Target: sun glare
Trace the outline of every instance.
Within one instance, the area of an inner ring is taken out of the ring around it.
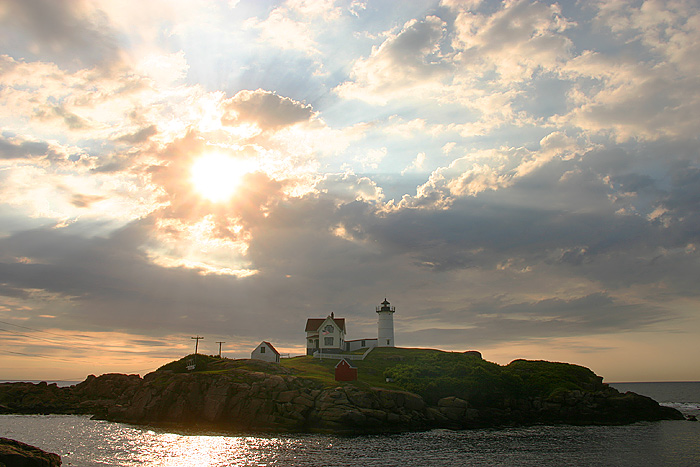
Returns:
[[[191,180],[197,192],[207,199],[214,202],[220,202],[229,200],[240,185],[244,175],[252,170],[251,164],[242,160],[218,153],[210,153],[202,156],[195,161],[191,169]]]

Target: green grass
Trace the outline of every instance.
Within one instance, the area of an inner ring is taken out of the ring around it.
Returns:
[[[477,355],[459,352],[448,352],[432,349],[406,348],[375,348],[362,360],[352,360],[352,364],[358,368],[358,381],[340,383],[335,381],[334,372],[338,359],[318,359],[307,355],[282,360],[280,365],[249,359],[232,360],[198,354],[195,373],[222,374],[238,369],[274,374],[290,372],[296,376],[312,380],[326,387],[349,384],[364,388],[373,387],[402,390],[419,394],[430,404],[435,404],[441,397],[456,396],[481,405],[491,405],[507,399],[527,397],[540,397],[545,399],[567,390],[595,391],[603,388],[602,379],[585,367],[563,363],[539,361],[516,360],[504,366],[483,360]],[[176,372],[187,372],[186,366],[192,355],[159,368]]]
[[[281,360],[281,365],[285,368],[291,369],[295,375],[316,381],[326,386],[333,386],[338,384],[334,378],[334,368],[339,360],[324,359],[320,360],[309,356],[300,356]]]
[[[157,371],[169,370],[175,373],[183,373],[188,372],[186,367],[190,361],[196,359],[196,371],[200,372],[209,369],[210,365],[213,370],[216,366],[221,365],[221,362],[229,359],[221,359],[218,357],[201,354],[194,355],[193,353],[178,360],[169,363],[160,367]]]
[[[410,384],[402,384],[398,381],[390,382],[385,381],[387,377],[394,377],[392,370],[403,365],[408,365],[421,368],[434,366],[435,362],[447,358],[452,358],[483,361],[475,357],[455,352],[447,352],[431,349],[403,348],[374,348],[364,360],[354,360],[350,362],[358,368],[358,381],[342,384],[351,384],[363,387],[371,386],[392,389],[404,389],[409,390]],[[309,356],[302,356],[289,359],[283,359],[281,363],[284,367],[294,370],[296,375],[316,380],[327,386],[338,385],[334,378],[334,369],[338,359],[320,359]]]
[[[415,348],[376,348],[363,360],[356,360],[351,363],[358,368],[358,381],[344,384],[406,390],[419,394],[429,403],[434,404],[442,397],[455,396],[469,400],[477,404],[490,405],[511,398],[534,397],[548,398],[562,391],[575,390],[593,391],[603,388],[602,379],[585,367],[563,363],[517,360],[505,366],[486,361],[474,354]],[[282,365],[295,371],[298,376],[311,378],[327,386],[341,384],[334,381],[334,368],[338,361],[334,359],[318,359],[307,356],[282,360]]]

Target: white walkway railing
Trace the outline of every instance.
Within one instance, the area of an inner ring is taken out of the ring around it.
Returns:
[[[367,355],[372,351],[374,347],[369,347],[362,355],[354,354],[341,354],[323,353],[319,351],[314,351],[313,357],[321,359],[325,358],[328,359],[336,359],[341,360],[339,359],[354,360],[364,360]]]

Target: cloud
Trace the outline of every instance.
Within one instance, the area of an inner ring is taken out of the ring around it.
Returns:
[[[96,138],[104,138],[131,128],[130,119],[124,119],[137,105],[138,99],[145,99],[138,104],[156,100],[159,93],[148,87],[145,80],[127,70],[109,75],[92,70],[67,71],[50,62],[16,60],[6,55],[0,55],[0,67],[3,71],[0,82],[4,86],[3,104],[0,108],[0,122],[15,122],[11,126],[25,133],[36,133],[51,137],[63,143]],[[157,107],[149,110],[157,111]]]
[[[490,15],[478,14],[460,8],[455,23],[456,36],[453,44],[461,53],[457,58],[466,66],[475,66],[482,73],[483,67],[495,70],[504,81],[520,81],[530,78],[536,69],[555,70],[569,55],[573,43],[562,33],[575,25],[563,17],[559,6],[527,1],[504,2],[502,8]]]
[[[279,96],[273,92],[258,89],[254,91],[240,91],[233,97],[222,102],[223,112],[222,123],[231,126],[245,122],[255,123],[263,130],[279,128],[301,122],[307,122],[315,115],[310,105],[298,102],[286,97]]]
[[[0,159],[19,159],[41,157],[58,158],[59,154],[52,149],[48,143],[39,141],[27,141],[16,138],[10,138],[0,137]]]
[[[604,293],[596,293],[585,296],[569,299],[549,298],[541,300],[511,304],[504,304],[498,298],[474,304],[468,312],[471,316],[461,328],[432,328],[406,332],[404,337],[426,345],[437,337],[447,345],[463,349],[466,343],[476,348],[514,341],[532,341],[540,339],[576,336],[585,336],[615,332],[641,330],[648,328],[661,321],[668,321],[676,318],[673,314],[659,307],[641,306],[615,299]]]
[[[348,203],[355,201],[381,201],[384,197],[382,190],[371,178],[359,176],[352,173],[345,173],[341,174],[328,174],[315,185],[316,190],[322,193],[328,194],[330,199],[334,200],[337,204]]]
[[[102,201],[106,199],[104,196],[96,195],[87,195],[78,193],[72,194],[71,203],[78,208],[86,208],[90,207],[94,203]]]
[[[351,79],[334,89],[342,98],[356,98],[382,104],[387,102],[388,98],[410,92],[420,92],[424,88],[430,89],[439,86],[441,80],[453,67],[443,54],[440,43],[445,31],[445,23],[437,16],[430,16],[421,21],[413,20],[406,23],[399,33],[390,35],[381,46],[374,48],[368,58],[359,60],[352,66]]]
[[[328,22],[337,19],[342,13],[342,8],[336,6],[336,0],[289,0],[284,4],[289,8],[303,17],[319,17]]]
[[[259,38],[264,42],[272,45],[283,50],[297,50],[309,55],[315,55],[319,53],[315,39],[310,27],[306,22],[295,20],[292,13],[286,8],[280,7],[272,10],[266,19],[261,21],[258,17],[246,21],[245,27],[259,31]]]
[[[586,50],[562,68],[565,73],[596,80],[602,85],[594,86],[576,85],[570,94],[571,101],[579,104],[564,118],[588,130],[599,132],[612,131],[620,142],[633,138],[653,140],[668,137],[691,137],[697,124],[698,92],[696,76],[700,66],[697,56],[698,31],[695,26],[700,20],[700,15],[689,2],[679,2],[671,5],[651,1],[636,5],[625,5],[613,2],[597,4],[596,24],[611,37],[612,42],[618,41],[619,52]]]
[[[413,170],[418,171],[423,171],[426,158],[426,153],[419,153],[416,157],[411,163],[408,167],[401,171],[401,175],[403,175],[409,171]]]
[[[96,158],[88,155],[82,149],[67,145],[37,141],[28,141],[14,136],[13,138],[0,138],[0,153],[4,162],[0,175],[0,194],[5,205],[21,210],[30,217],[63,227],[81,218],[87,222],[95,221],[102,226],[97,229],[112,227],[145,215],[159,206],[157,192],[142,183],[148,176],[141,173],[94,171]],[[141,195],[133,197],[136,192]]]
[[[122,53],[107,17],[91,3],[80,1],[74,1],[66,3],[47,0],[10,0],[4,3],[0,23],[5,32],[3,41],[5,50],[12,50],[15,57],[34,57],[42,61],[49,57],[53,61],[69,68],[81,67],[90,68],[97,67],[108,69],[120,65],[122,61]]]
[[[157,125],[150,125],[130,134],[126,134],[118,137],[117,141],[126,143],[135,144],[146,142],[151,136],[158,134]]]
[[[522,147],[518,148],[503,147],[496,149],[477,151],[453,160],[449,165],[435,169],[424,184],[418,187],[415,196],[405,196],[402,201],[402,205],[428,207],[433,206],[446,207],[457,198],[467,196],[475,196],[487,190],[498,190],[510,187],[520,179],[531,175],[541,170],[554,161],[573,159],[585,153],[591,147],[581,147],[579,142],[561,132],[553,132],[541,139],[539,150],[531,150]]]

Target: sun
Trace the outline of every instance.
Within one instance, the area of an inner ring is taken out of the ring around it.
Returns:
[[[191,168],[191,181],[196,191],[205,198],[213,202],[222,202],[231,198],[240,185],[244,175],[252,171],[252,165],[247,161],[219,153],[209,153],[201,156],[194,162]]]

